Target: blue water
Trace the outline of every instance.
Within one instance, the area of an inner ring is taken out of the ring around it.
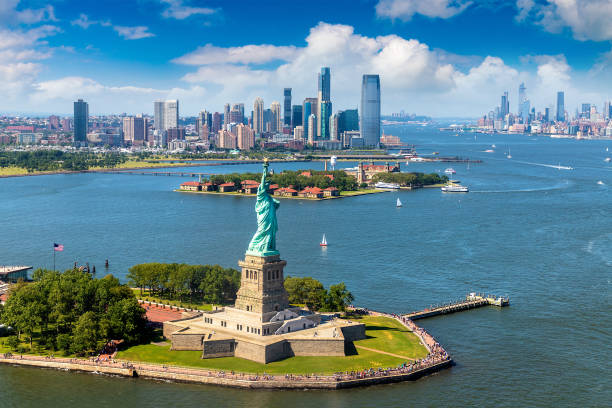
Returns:
[[[90,406],[170,405],[175,406],[307,406],[449,406],[608,406],[612,404],[610,363],[612,255],[612,165],[603,162],[611,141],[576,141],[517,135],[480,135],[440,132],[431,128],[387,128],[423,153],[439,152],[441,156],[456,155],[484,160],[482,164],[402,163],[402,171],[442,172],[451,165],[458,173],[453,177],[470,186],[469,194],[442,194],[439,189],[394,192],[322,202],[283,200],[280,208],[278,245],[289,275],[314,277],[327,284],[344,281],[355,296],[355,304],[386,311],[403,312],[454,299],[476,290],[510,296],[512,305],[506,309],[487,308],[422,321],[455,358],[457,366],[416,382],[337,392],[257,392],[122,379],[22,368],[0,367],[0,383],[9,385],[0,398],[0,406],[81,405],[84,397]],[[187,178],[96,174],[79,174],[0,179],[0,210],[4,218],[0,243],[0,263],[52,267],[52,242],[64,243],[65,251],[56,255],[59,269],[88,262],[104,275],[104,259],[109,259],[111,273],[123,278],[130,266],[143,262],[217,263],[235,268],[256,228],[252,198],[186,194],[171,191]],[[260,164],[188,168],[192,171],[221,172],[260,171]],[[323,169],[322,162],[271,164],[273,170],[310,168]],[[330,246],[321,250],[318,243],[325,232]],[[404,207],[395,208],[396,197],[401,197]],[[338,167],[352,167],[356,163],[340,162]],[[554,169],[559,163],[575,170]],[[495,153],[483,152],[496,143]],[[504,157],[510,149],[513,159]]]

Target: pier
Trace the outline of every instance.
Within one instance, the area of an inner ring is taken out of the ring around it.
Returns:
[[[412,320],[414,320],[458,312],[491,305],[501,307],[509,306],[509,298],[500,296],[471,293],[464,299],[439,305],[435,305],[420,311],[413,312],[402,315],[402,317]]]

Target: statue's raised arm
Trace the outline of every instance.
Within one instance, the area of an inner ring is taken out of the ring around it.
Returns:
[[[276,210],[279,206],[279,202],[270,196],[268,192],[269,185],[268,176],[268,170],[269,164],[266,158],[264,161],[261,182],[258,188],[257,197],[255,208],[257,218],[258,228],[249,245],[247,252],[248,255],[265,256],[278,255],[279,253],[276,249],[276,233],[278,229],[276,214]]]

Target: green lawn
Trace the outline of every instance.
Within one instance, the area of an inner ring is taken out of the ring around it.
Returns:
[[[240,358],[232,357],[209,359],[201,359],[201,351],[171,351],[169,343],[165,347],[151,344],[135,346],[119,352],[117,358],[121,359],[191,367],[218,369],[229,371],[233,370],[237,372],[283,374],[287,373],[300,374],[310,373],[327,374],[342,371],[355,371],[369,368],[388,367],[395,367],[406,360],[363,349],[353,349],[352,354],[344,357],[307,357],[303,356],[293,357],[270,363],[264,365]],[[416,337],[402,328],[400,324],[391,319],[382,317],[364,317],[359,319],[365,323],[367,339],[355,342],[355,345],[360,345],[413,358],[420,358],[426,355],[426,349],[421,345]]]
[[[354,196],[368,194],[385,192],[385,190],[375,189],[359,189],[361,190],[351,191],[342,191],[340,192],[340,196]]]

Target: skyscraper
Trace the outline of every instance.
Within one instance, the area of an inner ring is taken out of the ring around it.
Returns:
[[[282,131],[282,127],[281,110],[280,103],[276,101],[272,102],[272,103],[270,108],[272,116],[271,121],[271,132],[278,132]]]
[[[227,124],[225,125],[232,123],[238,124],[243,123],[244,119],[244,104],[239,103],[237,104],[232,104],[231,109],[229,113],[229,121],[225,123]]]
[[[339,140],[339,136],[338,129],[339,119],[338,114],[332,114],[330,117],[329,122],[329,126],[330,140],[333,141],[337,141]]]
[[[264,111],[264,102],[262,98],[258,97],[254,100],[253,119],[253,129],[256,134],[261,134],[264,130],[263,122],[264,123],[263,113]]]
[[[509,92],[505,91],[501,98],[500,113],[500,118],[503,120],[509,112],[509,102],[508,93]]]
[[[359,115],[357,109],[347,109],[349,110],[339,111],[338,114],[338,131],[339,135],[346,131],[359,131]]]
[[[178,100],[156,100],[154,103],[154,121],[155,129],[161,131],[166,131],[170,128],[178,128],[179,120],[179,104]]]
[[[589,119],[590,117],[591,104],[589,103],[583,103],[581,107],[581,116],[582,118]]]
[[[222,121],[221,115],[218,111],[213,114],[212,121],[212,127],[211,132],[216,134],[221,129]]]
[[[291,127],[291,119],[292,115],[291,102],[291,95],[292,89],[290,88],[284,88],[284,125]]]
[[[564,92],[560,90],[557,94],[557,105],[556,120],[562,122],[565,120],[565,116],[564,97]]]
[[[127,144],[138,146],[142,146],[144,143],[146,131],[146,124],[145,120],[142,116],[136,117],[131,116],[129,117],[123,117],[123,142]]]
[[[308,126],[309,128],[309,118],[312,113],[317,117],[318,105],[318,98],[306,98],[303,103],[303,116],[304,135],[307,137],[309,134]],[[316,128],[315,130],[315,137],[316,135]]]
[[[230,123],[230,104],[228,103],[227,102],[224,106],[224,110],[223,125],[226,125]]]
[[[320,110],[319,115],[319,120],[322,122],[319,126],[321,139],[326,140],[330,140],[330,129],[329,125],[332,112],[332,103],[329,101],[322,101],[319,105]]]
[[[524,84],[525,83],[521,83],[519,87],[518,104],[518,115],[522,118],[524,123],[527,123],[529,118],[530,104],[529,100],[527,99],[526,92],[526,88]]]
[[[292,114],[291,125],[292,129],[298,126],[302,126],[303,122],[302,121],[303,108],[302,105],[293,105],[292,108]]]
[[[317,136],[323,139],[329,139],[329,130],[328,125],[331,112],[326,111],[327,116],[323,118],[322,112],[324,112],[323,103],[330,102],[330,84],[331,76],[329,67],[322,67],[318,77],[318,106],[317,123],[318,127],[317,132]]]
[[[308,143],[312,145],[314,145],[315,137],[316,139],[317,120],[316,116],[314,114],[310,114],[308,118]]]
[[[81,143],[85,143],[87,141],[88,123],[88,118],[89,114],[88,107],[88,103],[83,101],[82,99],[78,99],[78,101],[74,102],[74,140],[75,144]]]
[[[363,75],[362,81],[362,85],[360,115],[360,126],[361,136],[366,146],[378,146],[380,142],[380,81],[379,75]]]

